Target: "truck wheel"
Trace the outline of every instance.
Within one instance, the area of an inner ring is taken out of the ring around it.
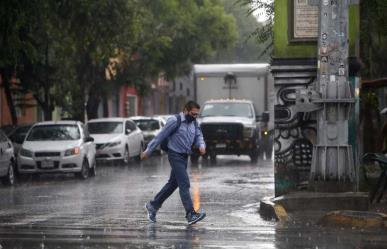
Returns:
[[[259,155],[258,151],[254,150],[255,151],[251,151],[249,155],[252,163],[256,163],[258,160]]]
[[[212,164],[216,164],[216,154],[211,154],[210,157],[210,163]]]
[[[273,148],[272,146],[267,146],[265,153],[266,155],[266,160],[271,160],[272,156]]]

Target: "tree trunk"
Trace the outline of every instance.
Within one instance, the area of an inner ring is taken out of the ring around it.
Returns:
[[[52,120],[52,113],[54,109],[52,106],[46,106],[42,108],[43,110],[44,116],[44,120],[47,121]]]
[[[89,98],[87,101],[86,112],[87,110],[87,118],[89,119],[98,118],[98,107],[101,100],[101,94],[97,86],[92,86],[90,89],[89,94]]]
[[[87,113],[88,119],[93,119],[98,118],[98,107],[100,102],[100,98],[95,93],[93,94],[94,91],[91,91],[89,96],[86,109],[87,109]]]
[[[108,103],[108,99],[106,94],[104,94],[102,98],[103,104],[103,117],[109,117],[109,112]]]
[[[11,83],[10,81],[12,77],[12,70],[8,69],[2,68],[0,72],[2,76],[2,85],[3,83],[6,99],[11,117],[11,120],[13,125],[17,125],[18,122],[17,117],[16,110],[12,96],[11,91]]]

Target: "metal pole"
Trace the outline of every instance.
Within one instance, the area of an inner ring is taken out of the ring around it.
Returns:
[[[349,112],[354,102],[354,98],[349,84],[348,77],[348,0],[321,0],[319,4],[320,6],[318,48],[318,70],[316,91],[320,93],[321,98],[317,102],[324,107],[317,114],[317,142],[314,149],[310,179],[312,181],[324,181],[353,182],[355,179],[355,170],[352,158],[352,147],[348,143],[348,126]],[[319,158],[326,158],[326,160],[319,160]],[[349,154],[351,158],[347,158]]]

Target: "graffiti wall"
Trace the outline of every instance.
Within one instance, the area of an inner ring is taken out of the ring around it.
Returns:
[[[312,159],[313,144],[316,138],[316,122],[315,115],[311,113],[301,113],[296,110],[296,92],[299,90],[312,88],[316,77],[316,67],[313,61],[282,61],[273,61],[272,68],[275,90],[275,104],[274,108],[275,116],[275,133],[274,138],[275,160],[275,195],[278,196],[289,192],[295,189],[301,189],[307,186]]]

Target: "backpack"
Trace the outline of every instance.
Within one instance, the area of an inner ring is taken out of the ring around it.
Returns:
[[[177,120],[176,126],[174,130],[160,143],[160,147],[164,152],[168,152],[168,147],[169,137],[171,137],[179,128],[181,124],[181,118],[180,114],[176,114],[175,116]],[[195,140],[196,138],[196,131],[197,125],[198,125],[196,120],[194,121],[195,129]],[[195,144],[195,141],[194,142]]]

